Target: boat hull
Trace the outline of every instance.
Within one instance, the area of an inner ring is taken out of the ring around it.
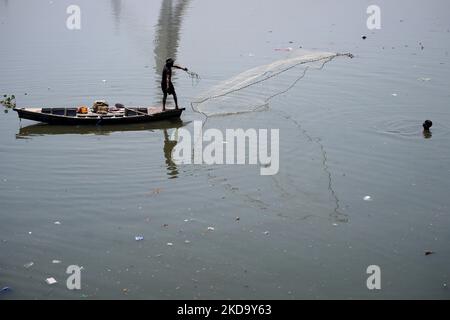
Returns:
[[[118,117],[104,116],[101,115],[88,117],[68,116],[44,113],[24,108],[16,108],[15,111],[17,112],[20,119],[25,119],[55,125],[113,125],[139,123],[145,123],[170,119],[176,119],[180,117],[185,108],[175,109],[169,109],[160,112],[149,114],[140,114],[129,116]]]

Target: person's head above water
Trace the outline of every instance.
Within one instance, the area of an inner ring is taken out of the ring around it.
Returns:
[[[171,68],[173,66],[175,61],[173,60],[175,59],[170,58],[166,60],[166,65],[170,66]]]
[[[429,130],[432,126],[433,124],[431,120],[425,120],[423,124],[423,127],[425,131],[429,131]]]

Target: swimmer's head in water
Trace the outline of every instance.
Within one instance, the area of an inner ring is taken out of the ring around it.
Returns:
[[[166,60],[166,65],[170,66],[171,68],[174,64],[174,60],[171,58],[170,58]]]
[[[432,126],[433,124],[431,120],[425,120],[423,124],[423,127],[425,131],[429,131],[429,130]]]

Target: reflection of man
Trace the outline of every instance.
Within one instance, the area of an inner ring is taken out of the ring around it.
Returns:
[[[178,175],[178,170],[176,164],[173,162],[172,157],[172,152],[178,141],[174,140],[170,140],[167,130],[168,129],[163,129],[164,133],[164,155],[166,159],[166,163],[168,172],[168,175],[172,178],[176,178]]]
[[[166,63],[163,69],[162,76],[161,87],[164,95],[163,98],[163,111],[165,110],[167,95],[173,95],[176,107],[177,110],[178,108],[178,104],[177,97],[172,81],[172,68],[182,69],[180,70],[188,71],[188,69],[187,68],[183,68],[176,65],[174,65],[174,59],[170,58],[166,60]]]

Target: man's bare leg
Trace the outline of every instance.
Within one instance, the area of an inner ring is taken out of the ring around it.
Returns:
[[[177,96],[174,90],[173,94],[174,102],[175,100],[176,109],[178,109],[178,105]]]
[[[164,92],[163,101],[163,111],[165,111],[166,102],[167,98],[167,94],[168,93]]]

